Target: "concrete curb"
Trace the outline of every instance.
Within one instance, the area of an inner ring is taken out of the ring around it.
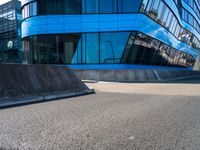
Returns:
[[[0,104],[0,109],[4,109],[8,108],[21,106],[26,105],[41,103],[55,100],[60,100],[62,99],[75,97],[80,96],[91,94],[95,94],[95,90],[93,89],[88,89],[90,90],[81,91],[83,92],[71,93],[62,93],[53,95],[39,96],[23,98],[18,99],[20,100],[12,99],[4,100],[4,101],[2,100]]]
[[[188,70],[75,70],[75,72],[80,79],[87,82],[87,81],[98,82],[102,81],[105,82],[165,82],[169,81],[180,80],[197,77],[200,77],[200,72]]]
[[[159,80],[162,82],[177,81],[182,80],[195,78],[199,77],[200,79],[200,75],[195,75],[197,76],[191,76],[183,77],[175,78],[164,80]]]

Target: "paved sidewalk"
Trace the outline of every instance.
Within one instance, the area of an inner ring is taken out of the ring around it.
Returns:
[[[150,94],[167,95],[171,95],[190,96],[200,96],[200,82],[198,85],[198,79],[196,83],[194,80],[194,83],[188,82],[190,83],[184,83],[184,80],[182,84],[181,81],[179,81],[172,83],[115,83],[109,82],[91,83],[87,83],[88,86],[93,88],[97,91],[104,92],[125,93],[140,94]]]

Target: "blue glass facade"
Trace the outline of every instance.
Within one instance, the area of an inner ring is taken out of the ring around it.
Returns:
[[[131,0],[61,0],[25,0],[22,4],[22,12],[23,16],[22,27],[22,32],[24,56],[24,63],[39,64],[60,64],[75,65],[79,66],[84,65],[93,65],[97,66],[101,64],[106,65],[112,64],[119,65],[136,65],[159,66],[193,68],[199,54],[200,44],[200,7],[196,0],[139,0],[135,1]]]

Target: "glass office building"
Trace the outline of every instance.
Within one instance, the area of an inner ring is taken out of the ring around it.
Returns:
[[[155,66],[158,67],[172,67],[192,69],[197,62],[200,48],[200,4],[198,0],[58,0],[24,0],[22,3],[22,31],[24,58],[24,63],[37,64],[65,64],[77,68],[81,68],[89,66],[94,69],[98,69],[100,66],[112,68],[113,67],[117,68],[123,66],[127,68],[139,65],[149,67]]]
[[[0,6],[0,63],[21,63],[22,61],[22,53],[21,34],[21,29],[20,31],[21,25],[21,18],[22,20],[21,13],[21,2],[17,0],[13,0]]]

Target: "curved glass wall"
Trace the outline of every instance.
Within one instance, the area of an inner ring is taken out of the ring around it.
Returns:
[[[186,3],[192,8],[199,18],[200,18],[200,8],[198,6],[197,2],[194,0],[184,0],[185,4]]]
[[[141,4],[142,0],[132,1],[134,0],[37,0],[37,2],[32,2],[24,6],[23,6],[22,10],[24,18],[26,18],[32,16],[30,12],[30,8],[32,4],[33,3],[37,5],[38,9],[35,8],[33,11],[37,11],[37,15],[48,15],[55,14],[53,15],[60,14],[91,14],[118,13],[131,13],[138,12]]]
[[[143,34],[139,33],[137,34],[132,34],[132,35],[129,39],[129,41],[132,41],[130,45],[127,45],[122,61],[124,61],[124,63],[131,64],[141,64],[150,65],[148,64],[159,66],[168,66],[187,67],[193,67],[195,60],[193,57],[187,54],[180,51],[178,51],[159,41]]]
[[[22,12],[22,18],[26,18],[34,16],[38,15],[37,14],[37,2],[32,2],[27,5],[23,7]]]
[[[200,26],[198,22],[195,18],[196,17],[192,16],[192,14],[188,12],[188,11],[183,8],[182,9],[182,19],[188,23],[189,24],[196,29],[196,31],[200,33]]]
[[[82,7],[81,9],[82,4],[82,0],[37,0],[38,8],[38,15],[42,15],[55,14],[78,14],[82,13]]]
[[[151,0],[144,0],[141,8],[141,12],[143,12],[146,14],[158,23],[164,27],[169,31],[178,39],[181,41],[186,43],[191,46],[195,48],[200,49],[200,43],[199,39],[190,32],[184,29],[180,24],[178,20],[170,8],[161,0],[155,0],[157,1]],[[198,26],[199,28],[199,25]]]
[[[38,0],[30,3],[22,7],[22,14],[23,18],[39,15],[60,14],[97,14],[102,13],[100,14],[109,13],[131,13],[138,12],[142,12],[146,14],[153,19],[172,33],[175,37],[181,41],[186,43],[191,46],[195,48],[200,49],[200,43],[199,39],[190,32],[186,30],[182,27],[173,13],[167,5],[161,0],[139,0],[135,1],[131,0],[58,0],[60,1],[52,0]],[[182,8],[182,18],[192,26],[200,33],[200,26],[196,20],[189,12]]]
[[[135,64],[152,65],[163,66],[186,67],[193,67],[195,62],[195,58],[190,55],[174,49],[163,43],[157,40],[138,32],[107,32],[103,33],[93,33],[54,35],[41,35],[33,36],[23,39],[23,44],[25,57],[24,63],[39,64]]]
[[[39,64],[138,64],[164,66],[185,67],[193,67],[196,59],[193,56],[175,49],[158,40],[138,32],[105,32],[103,33],[91,33],[69,34],[39,35],[31,36],[23,39],[23,45],[25,57],[24,63]],[[184,29],[171,8],[162,0],[82,0],[38,0],[36,1],[32,1],[22,7],[23,17],[24,19],[30,17],[39,15],[82,14],[105,14],[142,13],[148,16],[170,32],[180,41],[185,43],[197,49],[200,49],[200,42],[198,38],[188,30]],[[197,20],[192,15],[192,14],[185,10],[179,0],[174,0],[179,10],[181,17],[195,29],[200,33],[200,26]],[[191,3],[190,7],[194,8],[196,13],[198,14],[196,3]],[[193,0],[183,0],[188,3]]]

